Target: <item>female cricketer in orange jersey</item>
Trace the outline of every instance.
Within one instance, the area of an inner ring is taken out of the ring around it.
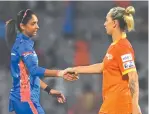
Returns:
[[[135,65],[135,60],[134,51],[129,41],[127,40],[126,35],[126,30],[130,31],[134,30],[134,24],[133,15],[131,15],[135,13],[135,10],[133,6],[130,6],[126,8],[127,9],[120,7],[115,7],[111,9],[108,13],[106,17],[106,20],[104,24],[107,34],[112,36],[113,43],[110,45],[104,58],[102,62],[100,63],[95,64],[87,66],[81,66],[70,68],[67,69],[71,72],[75,71],[79,73],[103,73],[103,103],[99,112],[99,114],[141,114],[141,111],[139,105],[139,89],[138,76],[137,71]]]
[[[63,94],[62,94],[58,91],[51,88],[41,80],[40,81],[40,77],[47,76],[52,77],[50,76],[62,77],[67,80],[68,80],[72,81],[77,79],[74,75],[70,74],[65,70],[49,70],[42,67],[38,66],[38,58],[36,52],[35,52],[33,47],[34,45],[34,41],[32,37],[35,36],[39,28],[38,23],[38,19],[34,12],[33,12],[29,9],[25,10],[21,10],[17,15],[17,20],[11,20],[7,22],[6,27],[6,38],[9,48],[11,48],[11,65],[10,65],[12,80],[13,78],[13,86],[10,92],[9,103],[9,111],[13,111],[17,114],[45,114],[40,104],[40,87],[50,94],[55,96],[58,98],[58,102],[62,103],[65,102],[65,98]]]

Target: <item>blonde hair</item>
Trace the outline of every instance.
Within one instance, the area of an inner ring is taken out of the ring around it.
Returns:
[[[133,15],[135,12],[135,10],[133,6],[130,6],[125,9],[124,19],[127,25],[127,28],[129,32],[133,30],[134,30],[134,22]]]
[[[118,20],[119,22],[120,28],[123,30],[128,30],[129,32],[133,30],[134,30],[134,22],[133,15],[135,12],[135,10],[133,6],[128,6],[126,9],[121,7],[115,7],[111,9],[109,13],[110,13],[113,20]]]

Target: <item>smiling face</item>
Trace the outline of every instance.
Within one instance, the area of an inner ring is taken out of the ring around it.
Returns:
[[[39,28],[38,24],[38,20],[37,16],[33,14],[31,19],[26,23],[28,24],[25,24],[25,25],[21,23],[20,26],[22,30],[22,32],[26,35],[30,37],[32,37],[36,35]]]

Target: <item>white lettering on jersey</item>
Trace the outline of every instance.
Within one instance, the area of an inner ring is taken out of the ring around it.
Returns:
[[[113,59],[113,56],[111,54],[107,53],[106,56],[108,60]]]
[[[24,55],[22,56],[26,57],[31,54],[33,54],[33,52],[26,52],[22,54]]]

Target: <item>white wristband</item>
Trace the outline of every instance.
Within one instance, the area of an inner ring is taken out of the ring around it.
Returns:
[[[57,73],[58,78],[59,77],[63,77],[64,75],[64,71],[62,70],[58,70]]]

